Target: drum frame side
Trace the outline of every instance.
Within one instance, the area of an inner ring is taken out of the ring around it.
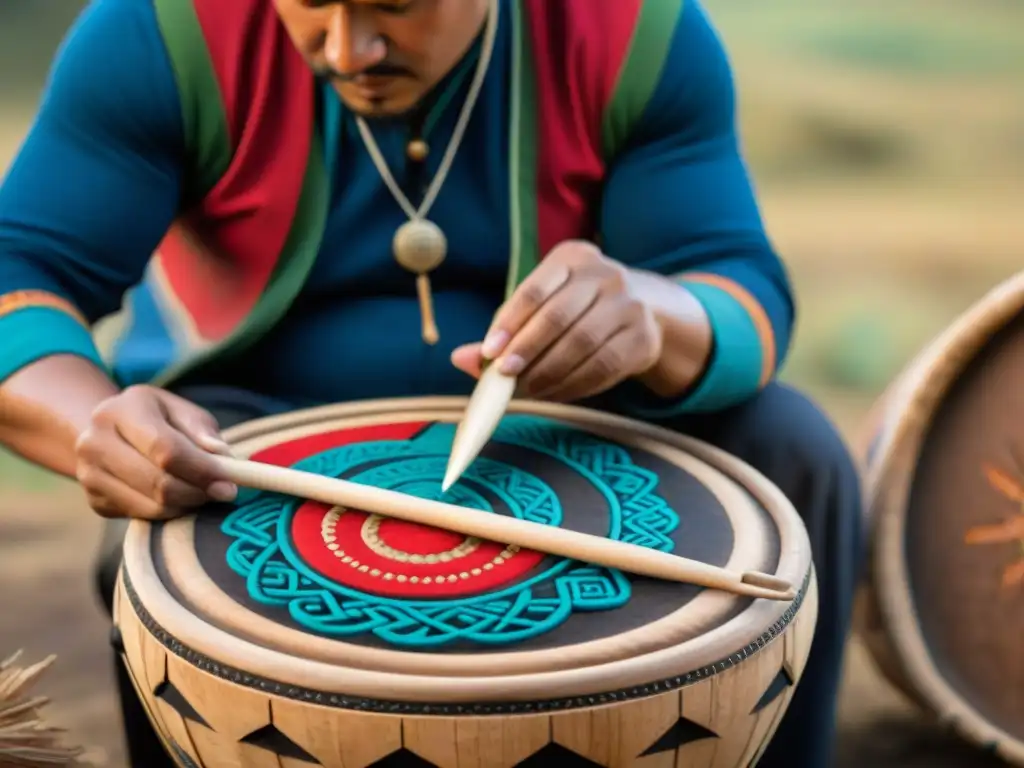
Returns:
[[[917,464],[930,423],[960,374],[997,332],[1024,310],[1024,272],[1001,283],[965,312],[914,359],[881,398],[881,430],[873,457],[866,462],[865,499],[868,522],[874,528],[869,540],[866,584],[858,598],[855,625],[880,671],[896,688],[970,742],[993,751],[1003,759],[1024,767],[1024,743],[990,723],[946,682],[929,651],[915,609],[904,551],[906,515]]]
[[[715,739],[683,740],[656,753],[659,760],[688,765],[754,766],[772,740],[787,711],[807,663],[817,620],[817,581],[810,572],[803,604],[784,633],[742,660],[722,664],[690,682],[685,689],[658,688],[642,699],[584,700],[578,707],[522,706],[517,711],[490,713],[476,703],[453,713],[434,708],[428,713],[401,706],[378,711],[343,705],[333,697],[301,698],[293,691],[250,685],[246,679],[227,676],[224,669],[198,669],[177,647],[151,632],[152,628],[134,609],[124,578],[118,580],[116,596],[126,641],[123,655],[147,714],[165,745],[182,766],[216,766],[235,761],[253,747],[244,745],[245,737],[268,722],[323,766],[366,765],[404,748],[439,765],[470,764],[498,768],[518,764],[553,744],[566,748],[601,766],[632,765],[683,719]],[[190,715],[158,698],[157,690],[165,679],[172,684],[192,710]],[[775,681],[785,672],[793,683],[777,689]]]
[[[474,715],[510,715],[561,711],[622,703],[692,686],[744,664],[799,625],[801,634],[812,634],[818,613],[817,575],[811,566],[797,596],[784,615],[744,647],[682,674],[655,676],[641,684],[614,684],[600,692],[576,692],[579,682],[569,673],[551,672],[513,678],[491,677],[487,678],[417,677],[375,672],[351,676],[357,693],[345,694],[339,685],[315,685],[318,676],[328,683],[348,678],[347,671],[324,663],[307,662],[305,674],[297,675],[288,666],[295,660],[277,652],[270,652],[278,660],[277,674],[259,675],[199,652],[166,629],[143,606],[131,579],[123,569],[118,580],[124,603],[121,610],[130,610],[141,628],[161,646],[200,671],[236,685],[252,688],[281,698],[318,703],[323,706],[367,712],[457,716],[471,710]],[[529,688],[503,700],[493,700],[495,690],[512,681],[529,683]],[[407,688],[412,682],[416,696],[386,698],[369,693]],[[537,689],[562,690],[560,698],[538,696]],[[245,646],[233,650],[237,659],[248,660]],[[231,656],[231,650],[226,648],[220,657]],[[216,640],[235,640],[227,635]]]

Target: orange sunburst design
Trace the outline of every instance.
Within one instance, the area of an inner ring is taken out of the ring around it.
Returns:
[[[964,539],[965,544],[972,545],[1018,543],[1024,553],[1024,511],[1000,523],[981,525],[970,528],[966,533]],[[984,464],[981,469],[992,487],[1007,499],[1016,503],[1024,510],[1024,485],[1019,481],[1001,470],[989,464]],[[1001,583],[1004,588],[1024,585],[1024,556],[1005,568],[1003,572]]]
[[[1012,501],[1024,502],[1024,485],[1001,470],[989,464],[984,464],[982,469],[992,486]]]

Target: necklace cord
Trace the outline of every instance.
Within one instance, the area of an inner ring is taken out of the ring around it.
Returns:
[[[449,172],[468,125],[472,112],[483,86],[494,50],[500,10],[498,0],[491,0],[481,54],[467,98],[461,110],[453,133],[437,171],[418,209],[413,206],[396,181],[366,121],[357,115],[355,121],[368,152],[383,180],[396,201],[412,221],[425,219],[436,199]]]

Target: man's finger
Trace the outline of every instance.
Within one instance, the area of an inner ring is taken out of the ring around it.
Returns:
[[[126,441],[159,469],[209,493],[220,501],[231,501],[237,492],[233,485],[226,489],[220,485],[226,481],[210,454],[196,445],[192,440],[165,421],[155,422],[151,420],[143,423],[126,419],[118,424],[118,431]]]
[[[181,410],[188,412],[191,407],[193,414],[203,413],[197,407],[180,398],[153,388],[139,387],[124,392],[118,399],[117,407],[104,413],[101,422],[111,428],[125,441],[159,469],[191,485],[201,489],[211,497],[219,501],[231,501],[237,496],[237,488],[226,481],[209,452],[197,446],[195,441],[171,423],[173,416],[171,409],[186,405]]]
[[[571,275],[571,268],[567,264],[559,262],[541,263],[517,288],[509,299],[498,311],[483,343],[482,354],[487,360],[494,360],[506,349],[509,342],[515,337],[534,314],[567,284]]]
[[[544,400],[553,391],[563,386],[564,382],[582,365],[595,354],[614,336],[625,327],[620,316],[608,311],[603,311],[603,305],[598,302],[564,335],[548,348],[543,355],[527,372],[520,382],[524,389],[531,397]]]
[[[210,498],[206,491],[160,469],[129,444],[120,439],[111,439],[103,444],[101,449],[84,453],[82,458],[93,462],[108,474],[121,479],[130,487],[164,507],[185,508],[197,507],[208,502]]]
[[[599,297],[598,286],[594,283],[583,281],[567,286],[538,310],[512,338],[498,362],[502,373],[512,376],[518,376],[548,354],[549,348],[566,335],[571,334],[574,326],[590,311]]]
[[[123,481],[96,466],[87,474],[78,477],[85,491],[91,508],[101,516],[112,518],[117,517],[125,517],[149,520],[163,520],[175,518],[182,514],[182,510],[162,505],[131,487]]]
[[[572,403],[600,394],[619,383],[628,376],[623,372],[628,370],[627,362],[630,358],[632,348],[638,343],[636,330],[629,328],[623,328],[610,337],[599,349],[579,364],[573,372],[566,376],[560,385],[551,389],[545,398],[557,402]]]
[[[224,455],[231,455],[231,448],[221,437],[219,425],[212,414],[187,400],[168,392],[160,391],[158,396],[168,422],[198,445],[208,451]]]
[[[458,369],[475,378],[479,378],[482,372],[483,355],[481,351],[482,343],[472,343],[457,348],[452,352],[451,359],[452,364]]]

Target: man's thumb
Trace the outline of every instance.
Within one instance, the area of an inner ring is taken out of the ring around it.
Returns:
[[[452,352],[451,361],[454,366],[465,373],[475,378],[479,378],[482,370],[483,359],[481,351],[482,347],[482,343],[472,343],[457,348]]]

